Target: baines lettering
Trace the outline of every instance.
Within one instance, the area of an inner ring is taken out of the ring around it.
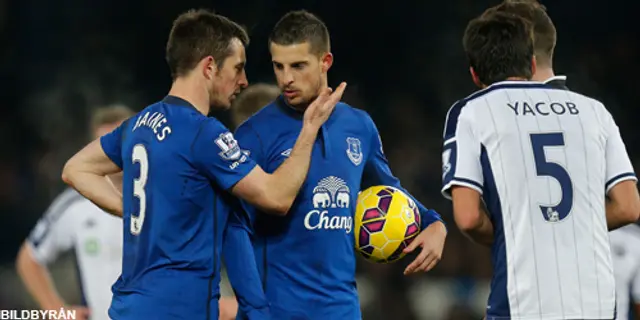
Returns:
[[[514,103],[507,103],[508,107],[514,111],[516,116],[547,116],[552,114],[559,115],[579,115],[579,110],[573,102],[568,101],[563,103],[555,102],[538,102],[532,103],[519,101]]]
[[[172,131],[170,126],[164,126],[167,120],[164,114],[159,112],[155,112],[151,115],[150,112],[146,112],[144,115],[139,117],[135,125],[132,130],[132,132],[140,127],[145,126],[151,129],[154,133],[159,141],[163,141]]]

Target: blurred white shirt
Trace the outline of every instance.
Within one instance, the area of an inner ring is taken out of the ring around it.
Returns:
[[[39,221],[31,233],[27,241],[31,248],[35,258],[41,265],[46,265],[57,259],[61,253],[74,249],[76,256],[83,301],[91,311],[91,320],[109,319],[107,312],[111,302],[112,296],[111,287],[120,275],[122,264],[122,220],[104,212],[91,202],[72,189],[67,189],[56,198]]]

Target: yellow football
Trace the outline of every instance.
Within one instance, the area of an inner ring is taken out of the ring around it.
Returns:
[[[359,193],[355,214],[355,227],[354,231],[356,250],[369,260],[378,263],[387,263],[396,261],[404,257],[403,249],[420,233],[420,214],[415,202],[401,190],[388,186],[373,186]]]

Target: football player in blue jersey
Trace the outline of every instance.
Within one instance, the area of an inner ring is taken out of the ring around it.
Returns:
[[[330,117],[322,126],[314,144],[310,170],[298,197],[286,215],[277,217],[267,215],[254,206],[246,206],[249,220],[231,222],[244,227],[230,228],[228,232],[249,232],[254,246],[258,272],[270,305],[271,315],[277,319],[361,319],[361,314],[355,279],[354,225],[353,218],[358,192],[374,185],[387,185],[401,188],[399,181],[392,174],[384,155],[377,128],[367,113],[340,102]],[[303,125],[304,114],[310,107],[310,103],[328,87],[327,73],[333,62],[328,31],[324,23],[316,16],[306,11],[293,11],[281,18],[270,35],[270,49],[274,70],[282,95],[243,123],[236,131],[236,136],[247,153],[268,172],[276,172],[290,157],[297,133]],[[429,270],[435,266],[441,257],[447,232],[439,214],[419,204],[423,232],[403,251],[410,252],[422,247],[415,261],[407,267],[405,274]],[[251,285],[249,281],[242,281],[243,274],[238,271],[244,261],[235,250],[224,250],[230,279],[240,285]],[[241,236],[229,236],[229,245],[234,241],[248,241]],[[240,316],[243,312],[244,301],[240,300]]]
[[[204,10],[192,10],[181,15],[174,22],[166,48],[166,57],[173,80],[172,88],[164,99],[147,107],[110,133],[92,142],[70,159],[63,170],[63,180],[106,211],[123,217],[124,233],[122,274],[113,286],[113,298],[109,313],[111,319],[218,319],[220,266],[223,236],[235,196],[274,215],[283,215],[287,213],[307,175],[312,149],[320,128],[333,111],[347,84],[341,84],[334,93],[326,87],[305,113],[290,157],[278,170],[267,173],[242,151],[233,135],[217,119],[206,117],[211,108],[228,108],[237,93],[247,85],[245,70],[245,47],[250,39],[239,25],[224,17]],[[268,318],[268,306],[258,281],[254,286],[245,286],[235,290],[255,308],[249,311],[250,318]],[[122,194],[117,191],[104,176],[124,171]],[[237,248],[243,252],[251,252],[251,248]]]

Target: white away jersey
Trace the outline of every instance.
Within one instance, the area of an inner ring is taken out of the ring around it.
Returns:
[[[68,189],[56,198],[30,234],[28,240],[35,258],[40,263],[45,265],[55,260],[64,251],[75,249],[83,299],[92,312],[91,320],[109,319],[107,312],[110,305],[112,296],[111,287],[121,273],[122,249],[122,220],[106,213],[72,189]]]
[[[600,102],[568,90],[554,89],[542,83],[517,81],[497,83],[458,102],[449,111],[445,125],[443,157],[443,194],[450,199],[450,190],[453,185],[471,188],[481,193],[494,227],[494,241],[492,252],[494,271],[487,311],[487,319],[613,319],[615,310],[615,286],[605,211],[605,194],[619,182],[636,178],[618,129],[611,115]]]
[[[610,232],[610,238],[616,284],[617,300],[617,309],[618,319],[623,320],[629,319],[629,306],[632,304],[640,304],[640,225],[632,224]]]

